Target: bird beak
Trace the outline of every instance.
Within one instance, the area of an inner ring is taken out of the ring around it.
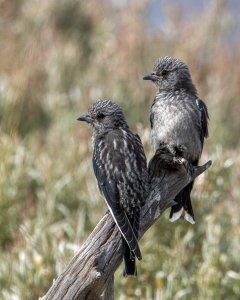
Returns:
[[[145,75],[143,78],[143,80],[147,80],[156,81],[160,78],[155,74],[157,73],[152,73]]]
[[[90,115],[83,115],[81,116],[76,120],[80,121],[84,121],[88,123],[92,123],[92,119]]]

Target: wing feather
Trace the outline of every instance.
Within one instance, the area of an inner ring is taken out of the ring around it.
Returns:
[[[201,131],[200,136],[202,144],[203,144],[204,141],[205,140],[203,139],[208,137],[208,123],[209,117],[208,110],[206,105],[201,99],[197,99],[196,101],[201,115]]]
[[[135,235],[131,224],[125,212],[121,206],[120,201],[120,194],[118,188],[118,183],[122,181],[121,175],[120,171],[114,173],[114,178],[110,178],[107,176],[107,172],[105,168],[106,164],[103,163],[100,159],[99,147],[95,147],[93,158],[93,166],[94,172],[98,182],[99,188],[104,197],[105,201],[114,220],[120,231],[127,243],[131,251],[133,251],[137,258],[141,260],[141,254],[137,239]],[[112,155],[109,155],[108,159],[111,160],[106,163],[110,164],[114,162],[111,162]]]

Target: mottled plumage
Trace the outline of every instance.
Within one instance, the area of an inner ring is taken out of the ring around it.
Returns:
[[[146,159],[141,141],[138,135],[133,134],[130,130],[126,122],[122,111],[118,105],[109,100],[98,100],[90,107],[88,115],[81,116],[78,120],[89,122],[93,129],[93,167],[95,175],[97,179],[99,188],[114,219],[123,237],[123,242],[125,269],[124,275],[136,275],[135,257],[141,260],[141,254],[137,239],[139,230],[140,214],[141,207],[146,203],[148,180]]]
[[[151,136],[151,144],[156,151],[160,144],[166,144],[174,154],[182,156],[194,165],[198,165],[203,146],[204,140],[208,135],[208,113],[207,108],[203,101],[198,98],[196,89],[192,81],[188,66],[183,62],[175,58],[166,56],[158,59],[154,66],[154,71],[150,74],[144,77],[145,80],[150,80],[156,85],[157,89],[156,95],[150,110]],[[191,223],[195,223],[194,215],[191,203],[190,194],[193,184],[192,182],[176,196],[175,200],[177,204],[171,208],[170,220],[174,221],[178,219],[182,216]]]

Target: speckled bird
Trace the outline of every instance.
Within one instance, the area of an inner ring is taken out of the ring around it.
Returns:
[[[87,122],[93,128],[93,167],[100,191],[115,222],[122,235],[124,260],[125,264],[124,276],[132,275],[136,277],[137,273],[135,257],[141,260],[142,256],[138,243],[138,237],[141,207],[145,204],[148,191],[148,178],[146,157],[144,151],[141,141],[138,135],[131,132],[124,116],[122,109],[115,103],[109,100],[98,100],[89,108],[89,113],[78,118],[78,120]]]
[[[198,97],[196,89],[192,81],[188,66],[180,60],[172,57],[166,56],[158,59],[154,66],[153,72],[142,78],[145,80],[151,80],[157,88],[156,95],[150,110],[151,136],[151,144],[156,151],[160,144],[164,144],[168,146],[171,152],[176,155],[181,156],[188,160],[192,165],[197,166],[203,149],[204,140],[208,135],[208,111],[204,102]],[[190,195],[193,186],[193,182],[188,185],[176,196],[175,200],[177,204],[172,206],[169,219],[173,222],[183,216],[188,221],[193,224],[195,223],[194,213],[192,207]]]

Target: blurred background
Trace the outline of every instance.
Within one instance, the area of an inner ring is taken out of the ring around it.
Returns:
[[[23,299],[36,299],[44,294],[97,223],[105,209],[97,187],[91,164],[91,129],[75,120],[79,115],[86,112],[90,104],[98,98],[112,99],[122,107],[132,130],[141,136],[149,160],[152,154],[149,144],[149,122],[148,112],[155,93],[154,86],[142,80],[143,75],[151,71],[155,59],[164,55],[176,56],[188,64],[200,96],[208,105],[210,117],[210,137],[206,141],[202,157],[202,163],[212,158],[213,166],[196,180],[193,195],[193,205],[196,216],[196,224],[192,226],[181,220],[173,224],[168,221],[168,210],[145,235],[140,244],[144,258],[138,265],[138,279],[123,279],[121,266],[115,275],[115,287],[116,299],[201,299],[239,299],[240,291],[240,184],[240,98],[240,4],[238,0],[220,1],[101,0],[97,1],[55,0],[0,0],[0,6],[0,187],[0,299],[14,300]]]

